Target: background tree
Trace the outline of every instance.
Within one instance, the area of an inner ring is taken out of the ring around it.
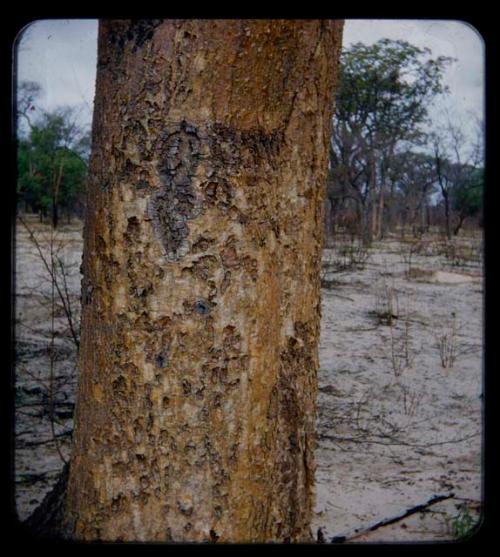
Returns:
[[[420,49],[406,42],[382,39],[369,47],[359,42],[344,50],[341,57],[340,86],[337,95],[332,153],[333,183],[344,189],[349,188],[356,200],[361,218],[363,241],[369,244],[374,237],[380,237],[390,168],[397,150],[404,144],[406,150],[409,144],[417,144],[423,140],[429,100],[446,90],[442,84],[442,72],[451,59],[445,57],[431,58],[429,49]]]
[[[445,219],[445,231],[447,238],[451,239],[453,234],[458,234],[466,217],[478,213],[482,206],[483,151],[482,147],[483,141],[481,130],[479,128],[475,142],[468,141],[463,124],[456,118],[447,113],[447,125],[432,134],[432,142],[435,178],[439,187]]]
[[[389,193],[387,218],[389,227],[394,224],[395,215],[399,215],[399,223],[404,237],[406,225],[411,227],[414,235],[420,234],[428,228],[428,209],[436,188],[436,180],[434,164],[434,160],[428,153],[408,151],[397,153],[393,158],[389,171],[389,179],[390,189]]]
[[[76,110],[67,108],[62,108],[52,112],[38,111],[37,118],[29,120],[29,131],[25,137],[21,136],[18,142],[18,184],[17,191],[20,201],[24,203],[24,208],[39,213],[41,221],[50,212],[53,226],[57,227],[60,209],[64,210],[69,215],[74,212],[83,192],[86,175],[89,142],[87,132],[77,124]],[[30,111],[26,96],[22,104],[27,106],[26,111]]]
[[[467,218],[482,216],[484,189],[484,168],[472,168],[465,170],[466,175],[465,179],[457,183],[456,187],[452,191],[451,199],[452,207],[457,216],[457,221],[453,230],[454,235],[458,234],[464,223]]]
[[[255,20],[109,20],[100,22],[95,108],[84,242],[79,390],[76,408],[74,439],[64,510],[64,533],[80,539],[173,541],[301,541],[310,539],[310,521],[313,509],[315,419],[320,311],[320,268],[322,237],[322,213],[334,92],[342,28],[341,21]]]

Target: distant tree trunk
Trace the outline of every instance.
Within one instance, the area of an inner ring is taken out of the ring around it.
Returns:
[[[445,228],[446,236],[448,240],[451,240],[452,236],[451,226],[451,222],[450,207],[449,197],[448,193],[443,192],[443,196],[445,216]]]
[[[379,198],[378,203],[378,210],[376,232],[376,239],[380,239],[383,237],[384,227],[384,218],[385,196],[385,185],[382,179],[380,186]]]
[[[59,208],[58,204],[60,187],[63,175],[64,162],[65,161],[61,160],[57,173],[54,177],[54,180],[52,194],[52,225],[55,230],[58,226],[59,218]]]
[[[369,246],[372,242],[372,230],[370,224],[370,210],[371,206],[368,199],[365,202],[358,201],[356,206],[358,215],[358,220],[360,227],[360,233],[362,244],[365,246]]]
[[[424,233],[428,231],[428,204],[424,197],[421,202],[420,209],[420,223],[421,229]]]
[[[395,185],[394,180],[390,180],[389,191],[389,197],[387,201],[387,211],[386,224],[385,222],[386,227],[386,231],[393,232],[395,225],[395,193],[394,195]]]
[[[467,216],[462,213],[459,213],[458,217],[458,221],[455,226],[453,230],[453,235],[456,236],[457,236],[463,225]]]
[[[386,206],[387,173],[389,162],[393,158],[395,146],[391,145],[388,149],[388,153],[384,159],[381,167],[380,178],[380,189],[378,203],[378,215],[376,231],[376,239],[382,239],[384,236],[389,224],[386,220],[385,210]]]
[[[368,195],[370,210],[369,233],[369,237],[367,237],[368,243],[370,244],[377,234],[377,222],[378,214],[377,194],[376,187],[377,183],[376,176],[376,167],[375,158],[373,152],[370,152],[369,157],[370,174],[369,175],[369,197]]]
[[[308,541],[314,498],[314,455],[320,307],[320,264],[328,147],[342,26],[341,21],[191,20],[110,20],[100,22],[96,95],[84,241],[80,377],[63,530],[67,536],[85,540]]]
[[[325,200],[324,223],[325,245],[330,246],[333,241],[335,231],[334,222],[334,202],[330,197],[326,196]]]
[[[451,240],[452,235],[451,226],[450,203],[449,192],[449,181],[443,168],[445,162],[442,158],[439,151],[439,146],[437,143],[434,148],[435,150],[434,157],[435,161],[436,175],[443,199],[445,216],[445,231],[447,239]]]

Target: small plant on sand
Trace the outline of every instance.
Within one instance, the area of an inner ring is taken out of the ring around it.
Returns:
[[[396,334],[395,327],[391,324],[390,328],[391,348],[391,362],[393,371],[396,377],[400,377],[405,369],[411,368],[415,357],[415,353],[410,333],[410,324],[408,318],[405,318],[403,325],[403,330],[398,334]]]
[[[341,272],[355,270],[363,270],[370,256],[368,248],[360,243],[352,242],[348,243],[344,242],[339,242],[323,256],[322,266],[328,272]]]
[[[448,517],[445,519],[450,533],[455,539],[463,539],[472,532],[477,523],[476,519],[472,515],[465,504],[459,507],[459,511],[457,515],[453,517]]]
[[[480,342],[466,342],[459,339],[459,332],[462,326],[457,322],[455,314],[453,312],[451,323],[441,329],[435,333],[435,345],[439,352],[442,368],[447,369],[452,368],[460,358],[476,353],[483,348]]]
[[[415,259],[415,255],[421,255],[425,250],[425,243],[422,241],[410,241],[402,244],[400,248],[399,253],[402,262],[405,268],[405,275],[408,279],[412,272],[413,266]]]
[[[391,285],[383,278],[379,286],[375,290],[375,294],[374,309],[371,313],[377,318],[380,324],[392,326],[395,319],[398,319],[399,315],[399,304],[397,291],[394,285],[394,279]]]
[[[407,385],[401,385],[404,414],[410,418],[414,417],[417,413],[424,396],[424,392],[411,390]]]
[[[439,350],[441,364],[444,369],[452,368],[454,366],[457,356],[457,332],[458,330],[455,318],[454,316],[450,327],[442,332],[437,334],[436,339],[436,345]]]
[[[474,238],[472,239],[460,239],[446,240],[442,242],[439,247],[439,255],[443,256],[447,265],[454,267],[473,267],[482,265],[482,255],[483,249],[481,239]]]

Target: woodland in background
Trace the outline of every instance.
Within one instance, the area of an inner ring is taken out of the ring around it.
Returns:
[[[409,234],[417,237],[437,226],[449,240],[465,226],[482,226],[484,175],[482,123],[476,122],[476,137],[472,144],[458,118],[448,114],[445,126],[435,130],[429,122],[428,106],[448,92],[442,83],[443,71],[454,60],[444,57],[432,58],[429,50],[420,49],[406,42],[383,39],[373,45],[355,44],[341,53],[340,86],[336,102],[325,207],[325,244],[330,246],[336,233],[344,233],[366,246],[390,233]],[[18,151],[18,208],[21,212],[39,214],[41,222],[49,221],[56,227],[61,215],[82,217],[84,209],[84,187],[90,147],[90,133],[77,123],[75,108],[62,107],[52,112],[41,111],[36,105],[42,91],[39,84],[24,81],[18,89],[18,114],[19,128]]]
[[[442,83],[443,71],[453,60],[445,57],[431,58],[430,50],[418,48],[406,42],[383,39],[370,46],[358,43],[343,51],[341,57],[340,82],[330,149],[330,160],[325,217],[326,244],[330,245],[336,231],[342,231],[360,239],[365,246],[395,230],[420,236],[432,226],[439,226],[449,240],[457,234],[466,221],[481,224],[483,186],[482,131],[480,123],[476,123],[476,137],[472,145],[467,139],[465,130],[457,120],[447,113],[445,126],[435,130],[429,119],[429,105],[448,93]]]
[[[69,223],[72,216],[83,217],[84,207],[84,192],[90,146],[90,134],[85,128],[78,124],[76,108],[62,107],[52,111],[41,110],[35,105],[42,91],[41,86],[33,82],[22,82],[17,92],[18,154],[17,164],[18,176],[17,182],[18,212],[39,214],[40,222],[50,221],[56,229],[61,216],[65,216]]]

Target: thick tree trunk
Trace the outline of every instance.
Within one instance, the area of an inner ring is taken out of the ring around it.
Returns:
[[[307,541],[313,504],[316,378],[320,312],[320,267],[323,207],[331,117],[342,28],[341,21],[211,21],[111,20],[100,23],[97,85],[84,243],[80,378],[64,524],[66,535],[79,539],[173,541]]]

